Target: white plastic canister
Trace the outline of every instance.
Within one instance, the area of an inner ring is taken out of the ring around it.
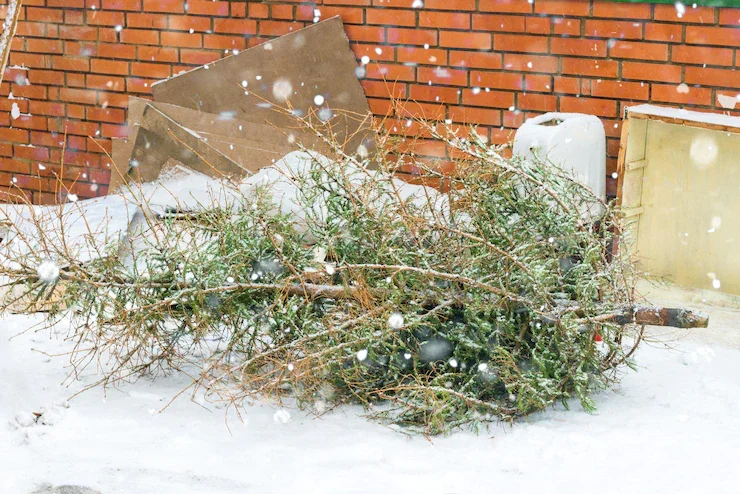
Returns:
[[[605,199],[606,187],[606,163],[605,134],[603,125],[599,118],[590,115],[571,113],[549,113],[533,118],[527,119],[516,133],[512,153],[530,159],[536,157],[550,162],[567,171],[571,171],[580,182],[590,187],[596,196]]]

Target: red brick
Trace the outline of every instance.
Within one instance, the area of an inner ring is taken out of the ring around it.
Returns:
[[[430,68],[432,67],[419,67],[417,71],[417,81],[425,84],[430,81],[435,84],[462,86],[468,86],[468,72],[464,70],[460,70],[443,67]]]
[[[533,12],[533,5],[527,0],[479,0],[479,11],[486,12],[517,13],[529,13]]]
[[[528,72],[536,72],[555,73],[558,69],[558,58],[552,56],[530,55],[511,54],[507,53],[504,56],[504,69],[509,70]]]
[[[51,58],[40,54],[34,54],[11,52],[10,57],[10,65],[18,65],[33,68],[51,68]]]
[[[550,18],[544,17],[527,17],[525,24],[525,32],[532,34],[538,34],[549,35],[552,30],[552,23]]]
[[[530,52],[531,53],[548,53],[548,37],[542,36],[514,35],[510,34],[494,34],[494,50],[499,51]]]
[[[470,89],[463,89],[463,105],[478,106],[493,108],[509,108],[515,105],[515,93],[511,92],[495,91],[483,91],[477,92]]]
[[[182,0],[143,0],[143,10],[149,12],[178,13],[185,13],[185,2]]]
[[[611,58],[623,58],[647,60],[664,61],[668,60],[668,46],[664,44],[624,41],[615,41],[613,46],[609,49],[609,54]]]
[[[90,60],[87,58],[79,58],[59,56],[53,56],[52,59],[54,69],[66,71],[71,71],[86,72],[90,70]]]
[[[711,89],[703,88],[697,88],[692,86],[678,85],[674,85],[652,84],[651,91],[651,100],[658,102],[662,102],[701,105],[712,105],[712,93]]]
[[[91,71],[97,73],[121,75],[127,75],[129,72],[129,63],[130,62],[98,59],[93,59],[91,65]]]
[[[137,47],[133,45],[119,44],[100,44],[97,46],[98,50],[98,55],[102,57],[109,58],[135,59],[137,57],[136,53]]]
[[[453,66],[493,69],[500,69],[502,66],[502,55],[498,53],[488,52],[471,52],[455,50],[449,53],[451,67]]]
[[[617,115],[617,105],[615,101],[610,100],[565,96],[560,97],[560,111],[567,112],[592,114],[597,116],[614,117]]]
[[[711,24],[715,23],[715,9],[707,7],[701,7],[693,8],[690,2],[684,2],[686,3],[684,12],[679,16],[679,12],[674,5],[655,5],[654,19],[664,21],[687,23],[696,23]]]
[[[515,90],[522,90],[524,77],[522,74],[510,72],[491,72],[473,71],[470,75],[470,84],[484,88],[506,89]]]
[[[672,47],[671,60],[674,62],[699,65],[720,65],[733,66],[733,50],[725,48],[706,47],[700,46],[689,46],[684,45]]]
[[[367,72],[366,77],[370,79],[379,79],[386,80],[390,82],[397,81],[414,81],[416,78],[416,72],[414,67],[396,64],[387,64],[371,63],[366,68]]]
[[[387,40],[385,34],[386,28],[382,26],[363,26],[350,25],[345,26],[345,30],[350,40],[355,41],[378,42],[383,42]]]
[[[154,46],[138,46],[138,59],[142,61],[172,62],[178,62],[178,50],[174,48],[169,48]]]
[[[553,30],[554,34],[563,35],[573,35],[578,36],[581,32],[581,27],[582,21],[577,19],[555,18],[554,17],[553,22],[554,27]]]
[[[455,0],[453,3],[448,0],[424,0],[424,8],[431,10],[445,10],[468,11],[476,10],[476,0]],[[345,2],[348,0],[337,0],[340,2]]]
[[[535,3],[535,13],[554,15],[573,16],[585,16],[589,14],[590,6],[590,2],[583,1],[561,0],[537,0]]]
[[[649,100],[649,85],[641,83],[635,82],[604,80],[591,81],[591,96],[610,98],[625,100]]]
[[[184,47],[195,48],[202,47],[202,34],[193,33],[195,34],[185,33],[163,32],[161,33],[162,45],[172,47]]]
[[[686,42],[690,44],[701,44],[740,47],[740,32],[737,28],[725,27],[686,26]]]
[[[437,31],[429,30],[395,28],[390,27],[387,29],[388,42],[393,44],[420,45],[428,44],[432,46],[437,45]]]
[[[63,11],[59,9],[35,8],[36,7],[27,6],[25,10],[25,20],[31,21],[62,24],[64,21]]]
[[[629,79],[650,81],[669,82],[678,83],[681,81],[682,73],[681,67],[677,65],[670,65],[659,63],[623,62],[622,67],[622,78]]]
[[[34,147],[26,146],[17,146],[13,146],[13,156],[18,158],[31,160],[36,161],[48,161],[49,157],[49,150],[45,148]],[[5,169],[2,171],[10,171]]]
[[[531,110],[545,112],[557,111],[557,98],[556,96],[533,93],[520,93],[517,97],[517,108],[521,110]]]
[[[606,41],[600,40],[594,40],[571,38],[552,38],[550,42],[551,43],[550,52],[554,54],[569,55],[589,57],[605,57],[607,53],[607,45]]]
[[[54,102],[34,101],[30,101],[30,107],[29,112],[33,114],[41,115],[54,116],[61,117],[65,115],[65,107],[64,103]]]
[[[12,127],[34,130],[47,130],[47,117],[43,116],[25,115],[21,115],[21,116],[13,120]]]
[[[522,89],[526,91],[543,92],[552,92],[552,76],[547,75],[526,74],[524,80],[524,85]]]
[[[125,119],[125,113],[122,109],[107,108],[103,109],[101,108],[87,108],[87,120],[115,123],[123,123]]]
[[[390,46],[384,46],[359,44],[351,45],[351,48],[358,60],[367,55],[372,61],[388,61],[392,62],[395,61],[395,56],[394,47]]]
[[[46,37],[46,24],[42,23],[38,23],[19,21],[17,27],[16,36]]]
[[[458,122],[468,124],[500,126],[502,121],[500,110],[454,106],[449,106],[449,116],[454,122]]]
[[[562,58],[562,73],[567,74],[591,76],[597,77],[612,78],[617,77],[618,63],[615,61],[594,59]]]
[[[241,51],[247,48],[245,37],[230,35],[232,36],[212,35],[204,35],[204,48],[211,49],[230,50],[233,52],[234,50]]]
[[[367,9],[366,14],[367,24],[378,24],[386,26],[416,26],[416,12],[412,11],[381,9]]]
[[[180,62],[195,65],[205,65],[221,58],[220,54],[216,52],[199,50],[182,49],[180,52]],[[162,78],[169,77],[169,75],[154,75],[154,73],[148,74],[141,73],[136,75],[142,75],[144,76]],[[157,67],[165,67],[167,66],[160,65]]]
[[[364,80],[361,82],[366,94],[369,97],[376,97],[387,98],[392,97],[396,99],[406,99],[407,97],[406,84],[399,84],[387,83],[384,81],[376,81]]]
[[[593,17],[615,18],[626,19],[650,19],[651,15],[651,5],[647,4],[631,4],[619,3],[603,0],[596,0],[593,5]]]
[[[95,41],[98,39],[98,28],[94,27],[65,26],[60,26],[59,33],[59,37],[62,39],[78,40]]]
[[[231,33],[244,35],[251,34],[253,35],[257,33],[257,22],[253,20],[243,19],[214,19],[214,30],[218,33]]]
[[[123,12],[119,12],[95,10],[87,13],[87,24],[92,25],[113,26],[125,24],[125,15]]]
[[[447,51],[439,49],[426,49],[418,47],[397,47],[397,61],[411,63],[424,64],[447,65]],[[463,52],[452,52],[452,54],[458,54]],[[457,65],[451,61],[450,61],[450,65]]]
[[[320,9],[324,19],[336,16],[339,16],[345,24],[364,24],[364,12],[362,8],[346,7],[342,7],[322,6]],[[292,15],[290,19],[294,19]]]
[[[126,91],[134,93],[139,93],[143,94],[148,95],[152,93],[151,85],[156,81],[152,79],[146,79],[138,77],[130,77],[126,79]]]
[[[287,20],[294,20],[294,5],[287,5],[273,4],[270,11],[271,14],[269,18],[274,20],[278,19]]]
[[[300,29],[303,27],[303,23],[295,22],[291,22],[271,21],[261,20],[259,23],[259,34],[265,36],[279,36],[291,33]]]
[[[206,17],[189,16],[187,15],[181,16],[168,16],[168,26],[170,30],[188,31],[190,30],[204,32],[211,29],[211,20]]]
[[[157,29],[167,29],[167,17],[160,14],[138,13],[128,13],[126,16],[127,21],[126,26],[130,28]]]
[[[137,11],[141,10],[141,0],[102,0],[102,8],[105,10],[116,10],[133,11]]]
[[[66,108],[66,113],[67,117],[75,119],[83,120],[85,117],[85,106],[79,105],[68,104]]]
[[[390,100],[384,99],[368,98],[368,103],[370,110],[372,114],[377,116],[384,117],[391,115],[393,112],[393,106]]]
[[[740,26],[740,10],[736,8],[725,8],[720,9],[719,20],[720,25],[729,25]]]
[[[642,23],[626,21],[586,20],[585,29],[586,36],[608,38],[633,39],[642,39]]]
[[[107,124],[103,123],[101,126],[101,136],[107,138],[124,138],[128,137],[129,133],[127,127],[118,125]]]
[[[645,23],[645,34],[644,39],[647,41],[662,41],[672,43],[681,43],[683,39],[683,29],[681,25],[676,24],[654,23]]]
[[[156,45],[160,44],[159,31],[154,30],[134,29],[123,29],[120,34],[120,38],[123,43],[136,44]],[[171,35],[175,33],[167,33]]]
[[[451,29],[470,29],[471,25],[471,15],[468,13],[439,12],[423,11],[419,12],[419,26],[424,27],[431,27]]]
[[[12,90],[13,94],[17,97],[34,99],[41,100],[47,99],[47,88],[43,86],[24,85],[12,84]]]
[[[229,1],[196,0],[188,0],[188,13],[192,15],[229,16]]]
[[[109,75],[97,75],[89,74],[87,77],[87,87],[93,89],[99,89],[115,91],[124,91],[124,82],[122,78]]]
[[[65,85],[65,78],[64,73],[56,71],[49,71],[37,69],[34,69],[28,72],[28,79],[31,84],[56,85],[62,86]]]
[[[446,47],[485,50],[489,50],[492,48],[491,37],[490,33],[466,32],[440,31],[440,46]]]
[[[139,62],[131,62],[131,75],[149,78],[163,79],[169,77],[171,74],[171,66],[167,64],[145,63]]]
[[[29,132],[27,130],[12,128],[4,128],[0,127],[0,141],[6,141],[22,143],[23,144],[28,143],[29,136]]]
[[[411,85],[410,87],[409,98],[413,100],[433,102],[454,103],[459,103],[460,97],[457,88],[431,86],[427,85]]]
[[[688,84],[699,84],[705,86],[740,88],[740,70],[696,67],[685,67],[685,82]]]
[[[473,14],[472,19],[472,26],[474,30],[482,31],[501,32],[525,32],[525,17],[505,15],[485,14]]]

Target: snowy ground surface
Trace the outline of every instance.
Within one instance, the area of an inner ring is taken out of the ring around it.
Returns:
[[[102,493],[405,493],[533,492],[544,493],[737,493],[738,488],[737,454],[740,450],[740,304],[657,290],[650,296],[708,310],[712,327],[685,334],[654,330],[674,348],[669,351],[659,345],[644,346],[638,356],[639,372],[627,374],[620,388],[597,396],[599,411],[591,416],[576,407],[569,412],[560,408],[537,415],[513,427],[492,427],[488,434],[458,433],[429,442],[423,438],[410,438],[362,418],[360,409],[346,408],[318,419],[290,409],[291,420],[268,405],[248,407],[245,424],[232,417],[227,430],[223,410],[205,408],[181,398],[163,413],[156,413],[186,382],[176,376],[153,382],[142,381],[105,394],[97,389],[72,399],[67,409],[65,399],[82,385],[60,386],[67,373],[64,358],[51,358],[31,349],[52,353],[64,351],[65,345],[47,332],[9,338],[30,325],[29,317],[5,316],[0,322],[0,493],[65,492],[38,489],[41,484],[86,486]],[[21,426],[32,412],[43,412],[44,425]]]

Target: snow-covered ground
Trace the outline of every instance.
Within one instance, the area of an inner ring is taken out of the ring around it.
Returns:
[[[462,431],[430,442],[421,437],[411,438],[362,418],[359,408],[346,408],[319,419],[290,409],[291,420],[270,405],[247,407],[244,423],[231,416],[226,427],[224,411],[208,405],[203,407],[183,397],[162,413],[157,413],[186,382],[177,375],[152,382],[143,380],[119,390],[93,390],[74,398],[66,409],[64,400],[83,384],[61,385],[67,374],[63,357],[51,358],[33,349],[55,354],[66,347],[46,331],[9,338],[30,325],[31,317],[6,315],[0,322],[0,493],[29,494],[43,484],[78,484],[108,493],[441,493],[497,492],[580,493],[738,493],[737,454],[740,450],[740,306],[710,300],[711,328],[684,334],[654,330],[674,348],[646,344],[638,353],[639,372],[629,372],[620,388],[597,396],[598,413],[589,415],[576,406],[568,412],[560,408],[536,415],[512,427],[493,427],[481,436]],[[696,307],[702,297],[656,293],[657,297]],[[31,412],[40,412],[49,425],[20,426]]]

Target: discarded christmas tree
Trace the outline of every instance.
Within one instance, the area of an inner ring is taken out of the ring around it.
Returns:
[[[95,362],[104,370],[103,384],[172,368],[192,374],[194,386],[205,388],[208,396],[233,402],[258,396],[289,397],[304,407],[322,411],[322,404],[362,403],[373,417],[428,434],[528,414],[572,398],[592,410],[591,392],[614,382],[640,339],[633,322],[643,316],[634,307],[630,261],[613,254],[613,239],[619,227],[619,213],[551,164],[506,159],[472,134],[470,140],[438,134],[432,126],[428,131],[449,145],[457,157],[455,174],[449,178],[426,169],[428,179],[446,179],[447,193],[407,185],[392,176],[402,162],[424,168],[412,155],[397,160],[381,153],[360,159],[339,154],[331,159],[294,154],[270,171],[234,188],[225,200],[162,215],[145,214],[145,228],[85,264],[56,242],[29,253],[4,274],[42,298],[57,280],[36,269],[50,260],[62,267],[59,277],[66,287],[48,315],[49,324],[72,309],[72,338],[78,342],[72,361],[78,369]]]

